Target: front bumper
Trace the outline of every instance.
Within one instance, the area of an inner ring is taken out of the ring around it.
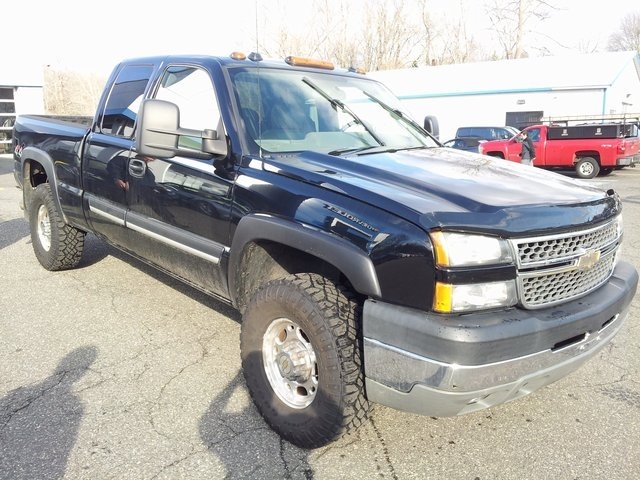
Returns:
[[[435,416],[450,416],[468,413],[497,405],[522,397],[571,373],[606,346],[621,328],[637,288],[638,274],[631,264],[621,261],[606,284],[586,297],[546,309],[532,311],[517,309],[499,312],[446,317],[371,300],[364,303],[364,350],[366,391],[370,401],[413,413]]]

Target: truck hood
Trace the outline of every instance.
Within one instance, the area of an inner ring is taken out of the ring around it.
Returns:
[[[347,195],[393,213],[426,229],[438,227],[456,227],[500,234],[538,234],[564,227],[596,223],[616,214],[621,208],[619,200],[612,190],[607,192],[563,175],[495,158],[448,148],[432,148],[416,150],[336,156],[314,152],[305,152],[265,158],[264,169]]]

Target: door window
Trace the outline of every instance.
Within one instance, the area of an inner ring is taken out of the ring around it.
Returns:
[[[184,66],[172,66],[165,71],[155,98],[175,103],[180,109],[180,127],[196,130],[218,129],[220,121],[220,110],[218,106],[213,85],[207,72],[199,68]],[[179,137],[178,146],[183,149],[201,152],[202,148],[202,138],[183,135]]]
[[[533,142],[538,142],[540,139],[540,130],[539,128],[535,128],[527,131],[529,136]]]

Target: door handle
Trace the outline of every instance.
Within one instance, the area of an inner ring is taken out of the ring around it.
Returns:
[[[130,160],[128,169],[130,174],[134,177],[140,178],[144,176],[147,167],[145,162],[141,160],[135,158]]]

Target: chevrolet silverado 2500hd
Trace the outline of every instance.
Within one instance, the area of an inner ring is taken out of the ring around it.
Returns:
[[[638,272],[620,257],[623,228],[621,201],[615,191],[603,191],[550,172],[444,147],[404,113],[399,103],[384,86],[362,74],[334,68],[332,64],[289,56],[284,62],[235,53],[228,57],[172,56],[125,60],[113,69],[90,127],[33,116],[19,116],[14,129],[15,179],[21,189],[36,258],[48,270],[69,269],[79,264],[87,232],[237,308],[242,314],[240,340],[242,368],[251,397],[269,426],[289,441],[306,449],[326,444],[365,422],[372,402],[419,414],[453,417],[519,398],[572,372],[602,349],[620,330],[637,287]]]

